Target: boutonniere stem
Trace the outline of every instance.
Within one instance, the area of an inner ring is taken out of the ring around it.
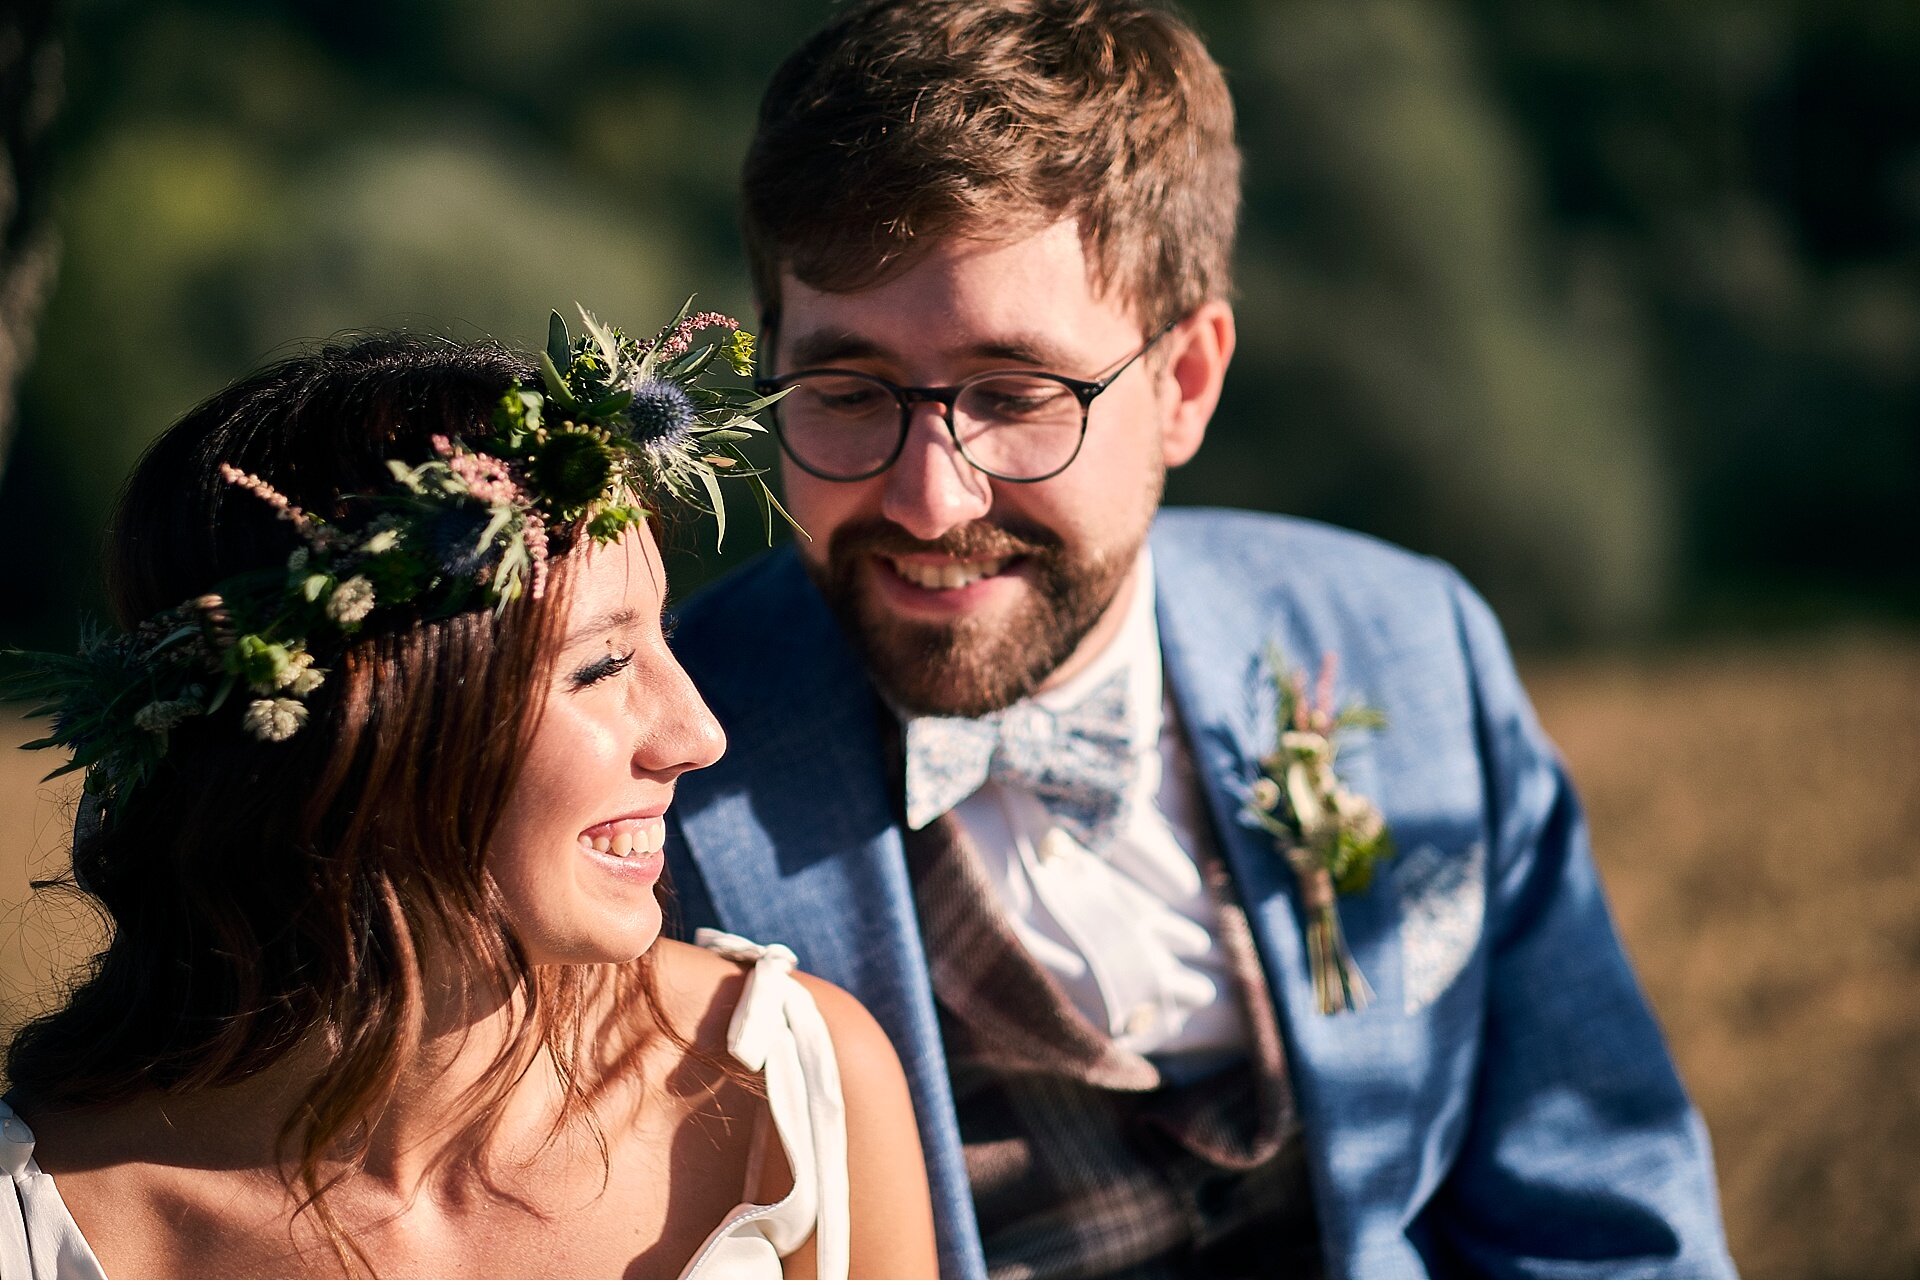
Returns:
[[[1267,648],[1268,678],[1275,692],[1275,748],[1260,761],[1260,774],[1249,787],[1244,819],[1268,833],[1295,876],[1305,922],[1310,971],[1319,1010],[1324,1015],[1364,1009],[1374,996],[1345,942],[1338,913],[1338,896],[1364,891],[1371,884],[1376,864],[1392,856],[1392,838],[1380,810],[1370,799],[1348,790],[1335,773],[1339,734],[1352,728],[1383,729],[1386,717],[1378,710],[1358,705],[1335,711],[1333,701],[1338,659],[1328,652],[1310,693],[1305,670],[1289,670],[1278,647]]]

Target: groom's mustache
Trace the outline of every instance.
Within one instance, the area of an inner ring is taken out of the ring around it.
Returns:
[[[932,540],[920,539],[885,519],[871,519],[845,525],[834,534],[830,558],[841,566],[862,555],[942,555],[967,562],[1048,554],[1062,547],[1062,541],[1055,533],[1032,523],[999,523],[981,519],[961,525]]]

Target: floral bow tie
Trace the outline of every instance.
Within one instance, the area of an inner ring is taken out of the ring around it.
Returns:
[[[911,719],[906,725],[906,813],[908,826],[917,831],[970,796],[990,779],[1028,790],[1091,851],[1104,852],[1118,833],[1140,751],[1131,743],[1127,675],[1123,670],[1069,709],[1054,711],[1028,699],[981,718],[930,716]]]

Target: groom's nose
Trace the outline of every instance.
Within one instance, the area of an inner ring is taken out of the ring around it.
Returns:
[[[944,407],[929,402],[914,407],[901,453],[886,474],[881,514],[920,540],[936,540],[954,527],[984,516],[992,506],[992,480],[961,456],[943,417]]]

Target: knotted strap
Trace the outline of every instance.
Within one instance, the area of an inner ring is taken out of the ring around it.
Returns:
[[[698,944],[732,961],[752,965],[728,1028],[728,1052],[747,1069],[763,1074],[772,1118],[794,1177],[791,1193],[774,1205],[750,1209],[745,1216],[782,1228],[780,1254],[789,1253],[805,1240],[808,1229],[816,1235],[817,1279],[846,1279],[850,1268],[850,1205],[845,1106],[839,1070],[829,1030],[810,993],[794,976],[797,956],[782,944],[761,945],[736,935],[702,927],[695,936]],[[710,1251],[704,1249],[688,1272],[697,1276]]]

